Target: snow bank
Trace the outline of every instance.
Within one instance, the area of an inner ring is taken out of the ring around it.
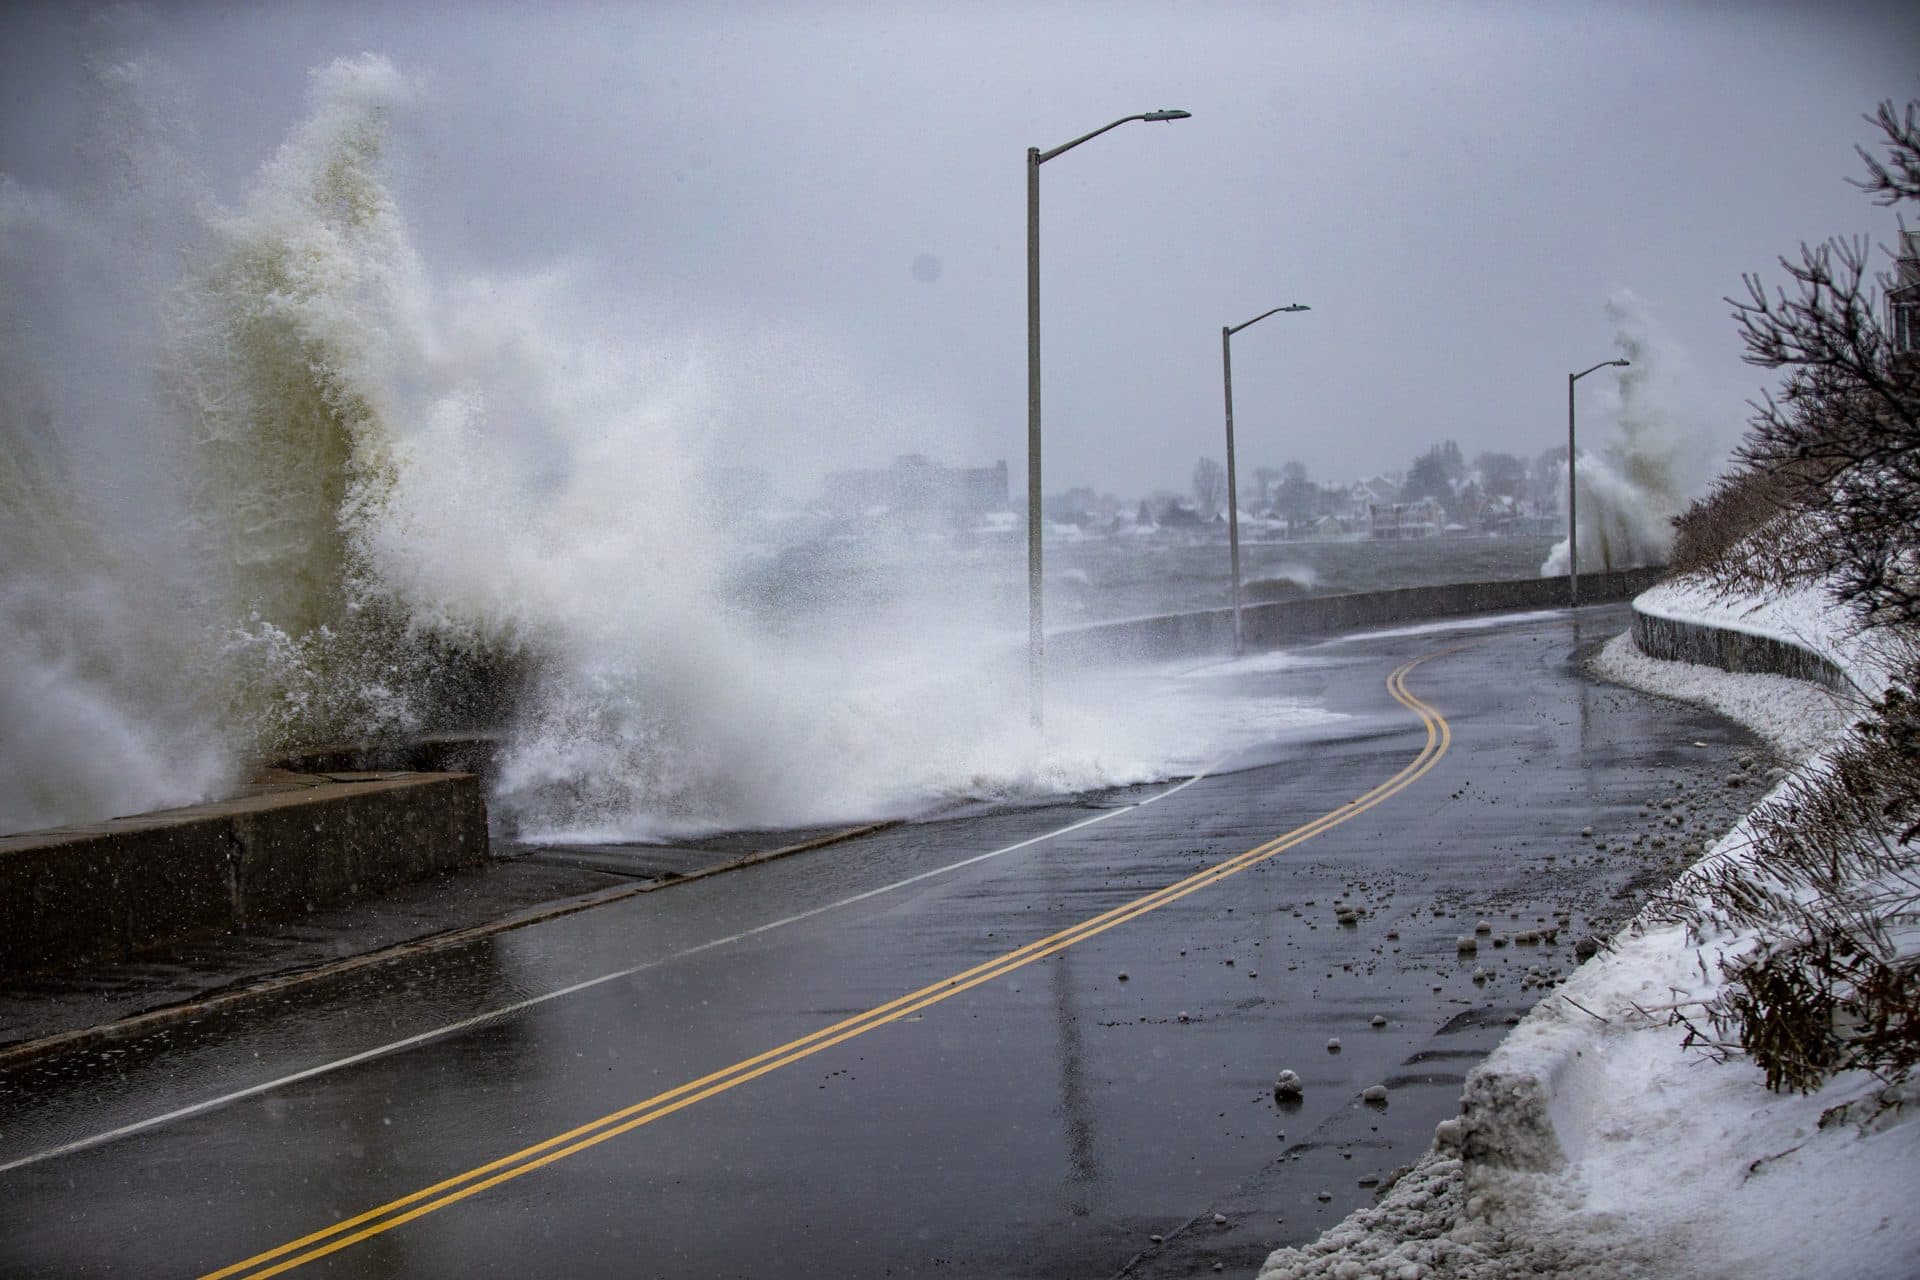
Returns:
[[[1720,989],[1718,959],[1745,946],[1744,934],[1692,939],[1682,926],[1655,926],[1641,919],[1537,1006],[1467,1080],[1461,1116],[1440,1124],[1432,1150],[1381,1197],[1306,1247],[1274,1252],[1259,1279],[1422,1280],[1444,1276],[1479,1280],[1547,1274],[1580,1278],[1627,1276],[1787,1280],[1816,1275],[1895,1280],[1920,1276],[1920,1215],[1914,1212],[1915,1171],[1920,1162],[1920,1087],[1892,1099],[1864,1072],[1837,1076],[1810,1096],[1770,1093],[1758,1068],[1740,1057],[1718,1066],[1687,1045],[1673,1016]],[[1809,766],[1847,718],[1828,691],[1779,677],[1742,675],[1650,659],[1616,640],[1597,664],[1610,678],[1708,705],[1750,726]],[[1767,601],[1729,600],[1684,583],[1655,588],[1635,604],[1677,621],[1737,628],[1805,645],[1873,692],[1885,688],[1889,667],[1814,593]],[[1747,857],[1750,838],[1744,821],[1709,850],[1704,861]]]

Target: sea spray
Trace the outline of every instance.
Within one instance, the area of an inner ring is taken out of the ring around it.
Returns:
[[[401,735],[443,726],[464,713],[435,691],[449,656],[514,685],[479,696],[506,734],[493,806],[501,826],[550,838],[816,820],[1045,777],[1044,746],[990,760],[979,749],[984,726],[1020,723],[1011,700],[976,676],[951,669],[976,608],[928,627],[911,639],[870,610],[798,649],[720,599],[739,547],[709,495],[712,382],[698,358],[580,325],[580,290],[570,269],[442,283],[427,270],[382,174],[386,123],[410,89],[382,59],[339,61],[314,75],[308,115],[255,179],[238,208],[213,220],[213,248],[179,293],[170,390],[196,444],[196,502],[206,554],[234,608],[219,648],[233,693],[232,717],[261,752],[341,737]],[[884,694],[873,664],[902,655],[911,688]]]
[[[231,778],[235,762],[218,726],[212,678],[193,642],[194,630],[176,595],[141,570],[139,559],[118,556],[100,535],[103,523],[76,489],[59,442],[42,431],[55,412],[13,360],[0,361],[0,654],[0,833],[191,802],[210,794]]]
[[[52,292],[47,308],[108,322],[80,360],[35,349],[15,390],[47,371],[111,368],[125,391],[106,407],[71,394],[9,408],[8,456],[32,428],[65,448],[63,463],[17,467],[0,492],[8,525],[4,622],[19,661],[7,664],[4,773],[31,783],[4,794],[9,829],[197,798],[272,753],[345,737],[402,736],[465,724],[505,734],[491,807],[499,827],[549,839],[646,837],[681,830],[833,821],[975,798],[1047,794],[1191,772],[1225,742],[1270,734],[1275,703],[1206,702],[1174,680],[1116,690],[1088,677],[1052,683],[1045,735],[1028,726],[1016,605],[991,575],[900,593],[887,552],[852,555],[880,594],[849,601],[828,582],[743,598],[748,543],[714,479],[736,464],[715,369],[731,365],[589,301],[588,262],[453,280],[436,277],[386,176],[387,131],[417,90],[384,59],[363,55],[315,72],[304,117],[230,208],[198,196],[190,225],[162,245],[120,236],[102,260],[135,268],[103,276],[160,282],[115,309]],[[135,507],[86,501],[121,454],[159,458]],[[79,245],[90,225],[57,209],[32,224]],[[37,256],[8,216],[9,264]]]
[[[239,208],[216,219],[213,252],[180,292],[171,390],[195,440],[205,549],[236,609],[220,646],[234,688],[233,715],[263,753],[344,737],[405,735],[477,718],[507,735],[494,807],[504,826],[545,830],[638,830],[669,822],[722,825],[775,817],[796,792],[782,784],[792,694],[773,649],[753,645],[715,597],[729,544],[703,500],[703,407],[698,366],[581,325],[569,271],[441,283],[425,267],[383,175],[387,119],[411,88],[382,58],[338,61],[314,74],[308,115],[255,179]]]
[[[240,428],[313,446],[321,477],[248,460],[230,478],[237,492],[292,493],[318,512],[337,502],[339,524],[294,523],[286,571],[259,575],[291,595],[254,594],[228,653],[242,669],[264,671],[264,697],[250,712],[282,739],[350,731],[393,733],[443,725],[450,709],[423,695],[435,668],[422,653],[457,648],[517,677],[493,802],[500,826],[540,838],[649,836],[677,830],[819,821],[910,810],[952,796],[1048,791],[1158,776],[1153,734],[1127,742],[1063,703],[1053,737],[1039,738],[1025,724],[1012,646],[986,628],[987,602],[948,589],[934,610],[878,607],[830,611],[831,625],[803,636],[767,626],[722,593],[737,577],[740,548],[729,513],[710,500],[716,413],[711,371],[685,344],[639,342],[586,310],[572,269],[440,283],[421,265],[406,224],[380,181],[378,118],[393,99],[390,67],[358,59],[321,73],[310,118],[268,166],[248,203],[222,226],[227,251],[213,275],[217,317],[238,316],[249,341],[198,345],[242,360],[240,376],[210,381],[272,411]],[[270,550],[286,528],[260,524]]]
[[[1641,301],[1629,290],[1619,290],[1610,296],[1604,309],[1614,328],[1615,351],[1630,364],[1616,376],[1611,418],[1617,431],[1599,449],[1581,448],[1576,471],[1581,571],[1593,572],[1662,563],[1672,543],[1672,522],[1693,490],[1710,476],[1710,458],[1700,426],[1685,419],[1677,406],[1685,401],[1684,376],[1671,344],[1660,338]],[[1543,576],[1564,575],[1568,569],[1568,543],[1556,544],[1540,569]],[[1589,442],[1597,432],[1590,425],[1584,435]]]
[[[422,295],[421,270],[381,174],[387,114],[410,90],[385,60],[364,56],[329,64],[311,78],[308,116],[261,170],[237,210],[214,216],[207,259],[179,288],[170,320],[172,355],[164,385],[194,444],[192,512],[202,557],[234,616],[224,638],[232,679],[233,717],[263,754],[329,739],[409,732],[426,718],[406,668],[417,665],[404,603],[393,599],[370,560],[366,540],[390,501],[400,463],[393,419],[402,408],[388,391],[419,358],[407,302]]]
[[[177,530],[174,478],[164,463],[179,442],[152,404],[144,376],[154,356],[155,259],[180,246],[191,197],[191,168],[179,160],[179,133],[142,99],[156,80],[151,63],[103,55],[87,65],[97,120],[77,158],[89,169],[78,198],[0,175],[0,655],[0,833],[188,803],[214,794],[237,776],[238,755],[222,721],[219,677],[203,637],[204,597],[196,593]]]

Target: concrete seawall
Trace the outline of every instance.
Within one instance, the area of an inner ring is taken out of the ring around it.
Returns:
[[[1243,606],[1243,627],[1248,648],[1268,647],[1291,640],[1367,627],[1481,613],[1564,606],[1568,596],[1566,579],[1558,577],[1432,586],[1315,597]],[[1185,614],[1157,616],[1096,625],[1048,636],[1049,661],[1072,663],[1129,658],[1146,659],[1231,651],[1233,639],[1232,610],[1228,608]],[[1581,576],[1581,599],[1586,604],[1628,599],[1654,584],[1665,570],[1650,567]]]
[[[488,852],[485,807],[477,779],[468,774],[328,775],[281,774],[230,799],[198,806],[0,838],[0,973],[52,967],[81,960],[118,957],[186,937],[219,932],[370,896],[439,870],[474,864]]]

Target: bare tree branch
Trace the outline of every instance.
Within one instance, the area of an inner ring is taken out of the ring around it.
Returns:
[[[1857,187],[1875,197],[1876,203],[1891,207],[1903,201],[1920,200],[1920,103],[1908,103],[1903,113],[1898,112],[1893,101],[1881,102],[1875,114],[1864,118],[1879,128],[1885,136],[1889,159],[1885,164],[1863,147],[1854,148],[1867,168],[1868,178],[1849,180]]]
[[[1736,455],[1747,467],[1770,477],[1770,490],[1790,509],[1811,519],[1811,533],[1794,540],[1791,556],[1781,561],[1792,573],[1826,580],[1870,622],[1920,626],[1920,354],[1896,352],[1882,321],[1883,295],[1870,268],[1872,245],[1867,237],[1836,237],[1816,246],[1802,245],[1798,259],[1779,260],[1788,282],[1769,290],[1757,275],[1744,276],[1745,298],[1728,298],[1751,364],[1784,372],[1781,384],[1755,404],[1750,433]],[[1898,111],[1889,101],[1871,118],[1884,133],[1885,162],[1860,149],[1869,177],[1855,183],[1885,206],[1920,201],[1920,101]]]

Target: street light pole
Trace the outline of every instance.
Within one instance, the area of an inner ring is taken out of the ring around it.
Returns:
[[[1026,153],[1027,191],[1028,379],[1028,548],[1030,716],[1035,728],[1043,725],[1043,669],[1044,663],[1042,525],[1040,314],[1039,289],[1039,165],[1107,131],[1133,121],[1162,122],[1190,118],[1185,110],[1159,110],[1124,117],[1045,152],[1031,146]]]
[[[1569,460],[1568,503],[1569,557],[1569,597],[1571,606],[1578,606],[1577,506],[1575,424],[1575,385],[1579,379],[1604,367],[1629,367],[1630,362],[1623,358],[1599,363],[1578,373],[1568,374],[1568,444]]]
[[[1301,304],[1291,304],[1272,309],[1242,324],[1222,327],[1223,384],[1225,407],[1225,429],[1233,619],[1234,653],[1238,656],[1244,649],[1242,614],[1242,587],[1237,514],[1237,487],[1231,379],[1230,339],[1233,334],[1271,315],[1282,312],[1297,312],[1311,309]]]
[[[1027,473],[1028,509],[1029,678],[1031,722],[1035,728],[1042,727],[1044,642],[1042,602],[1043,594],[1042,529],[1039,225],[1039,179],[1041,154],[1038,148],[1028,148],[1027,157],[1028,458]]]

